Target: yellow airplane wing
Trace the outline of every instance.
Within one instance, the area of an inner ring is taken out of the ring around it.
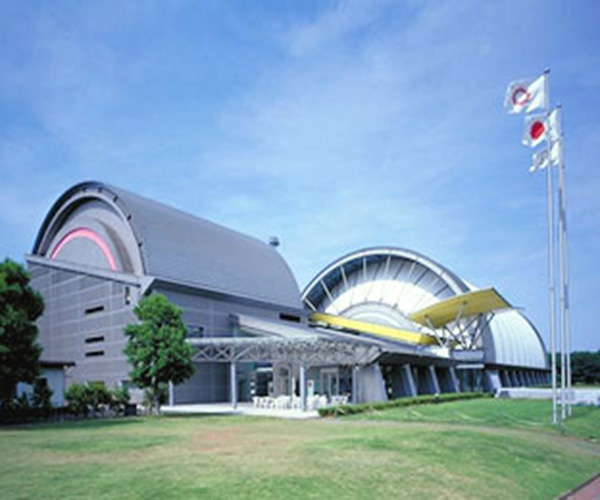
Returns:
[[[479,290],[459,295],[437,303],[433,305],[417,311],[409,315],[409,319],[415,322],[428,327],[438,328],[454,321],[459,317],[465,318],[487,313],[497,310],[511,308],[512,306],[493,288]]]
[[[341,317],[324,313],[316,312],[311,315],[312,321],[325,324],[327,326],[363,333],[386,339],[399,341],[422,345],[437,345],[438,343],[435,337],[417,332],[361,321]]]

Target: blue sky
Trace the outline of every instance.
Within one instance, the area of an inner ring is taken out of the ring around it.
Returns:
[[[531,151],[520,144],[523,117],[506,115],[501,107],[507,82],[540,74],[546,66],[551,68],[551,101],[563,104],[568,176],[572,326],[576,349],[600,349],[600,337],[595,324],[600,285],[598,269],[600,250],[600,118],[600,3],[593,1],[443,1],[295,2],[265,1],[25,2],[0,0],[0,226],[0,255],[19,260],[30,251],[39,225],[52,202],[70,185],[88,179],[104,180],[265,240],[277,234],[282,241],[281,251],[303,287],[316,272],[340,255],[365,246],[388,245],[410,248],[434,258],[477,286],[495,285],[512,303],[520,307],[548,337],[545,176],[528,173]]]

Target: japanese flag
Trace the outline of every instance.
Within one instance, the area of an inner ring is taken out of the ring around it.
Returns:
[[[527,146],[535,147],[547,138],[548,130],[547,120],[545,114],[540,114],[536,115],[529,115],[525,117],[525,125],[522,139],[522,143]]]
[[[545,102],[546,74],[544,74],[536,79],[511,82],[508,87],[505,95],[504,106],[508,113],[513,114],[524,112],[531,112],[545,107]]]

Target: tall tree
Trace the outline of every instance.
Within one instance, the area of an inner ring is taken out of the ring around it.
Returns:
[[[7,259],[0,266],[0,405],[9,405],[15,396],[17,382],[33,383],[39,373],[39,359],[42,349],[37,342],[38,331],[34,322],[42,314],[44,307],[42,297],[31,288],[29,275],[22,265]]]
[[[132,367],[130,378],[137,386],[144,389],[151,395],[152,409],[160,413],[161,393],[168,381],[178,385],[193,375],[194,369],[192,361],[193,349],[186,341],[187,331],[182,319],[182,310],[170,302],[164,295],[154,294],[141,300],[133,310],[140,323],[129,325],[124,329],[128,340],[124,351]]]

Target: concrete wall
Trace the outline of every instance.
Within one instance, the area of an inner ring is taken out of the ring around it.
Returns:
[[[379,364],[375,363],[375,364],[365,366],[357,370],[358,380],[358,397],[356,402],[360,403],[375,402],[381,402],[389,400],[386,393],[385,384]]]
[[[57,407],[65,406],[65,399],[64,395],[66,386],[65,381],[65,372],[63,368],[43,368],[41,369],[39,378],[46,379],[49,388],[52,392],[51,401],[52,406]],[[17,383],[17,397],[25,393],[28,397],[32,397],[34,392],[33,385],[24,383]]]

